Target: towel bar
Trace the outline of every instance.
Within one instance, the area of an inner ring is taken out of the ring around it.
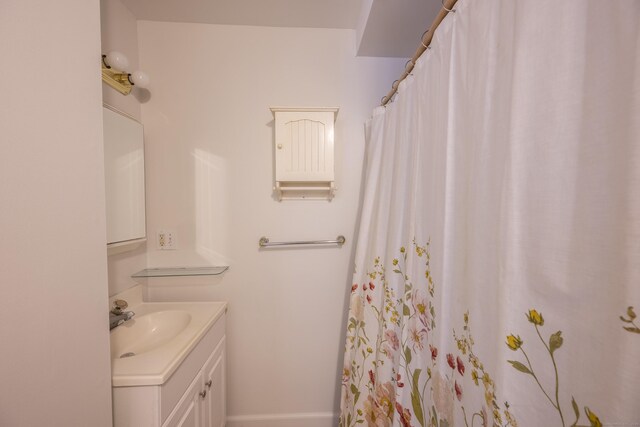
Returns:
[[[259,247],[281,246],[302,245],[313,245],[332,244],[343,245],[346,241],[345,236],[340,235],[334,240],[323,240],[301,241],[277,242],[272,242],[266,237],[261,237],[259,241]]]

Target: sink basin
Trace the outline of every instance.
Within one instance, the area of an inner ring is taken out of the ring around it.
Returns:
[[[137,314],[131,319],[110,331],[111,353],[112,383],[114,387],[144,386],[164,384],[185,359],[191,351],[216,321],[226,310],[226,302],[143,302],[138,286],[112,298],[128,299],[129,309]]]
[[[188,312],[180,310],[169,310],[154,312],[144,315],[135,317],[115,329],[111,335],[111,355],[112,359],[116,358],[131,357],[145,353],[156,349],[166,344],[186,329],[191,321],[191,316]]]

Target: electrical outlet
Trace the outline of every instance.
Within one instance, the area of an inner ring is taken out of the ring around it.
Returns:
[[[174,231],[162,230],[157,232],[157,245],[158,249],[163,250],[175,250],[175,242],[176,234]]]

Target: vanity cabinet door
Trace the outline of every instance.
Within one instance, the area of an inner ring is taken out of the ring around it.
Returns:
[[[107,244],[121,243],[146,237],[145,216],[145,193],[143,131],[142,125],[133,119],[107,108],[103,107],[103,118],[106,203],[107,216]]]
[[[226,401],[225,360],[225,339],[224,336],[203,368],[204,380],[207,391],[207,395],[203,402],[205,407],[205,427],[224,427],[226,423]]]
[[[163,425],[163,427],[204,427],[205,416],[204,412],[205,408],[203,404],[204,401],[202,395],[204,387],[203,375],[201,371],[196,377],[187,390],[176,407]]]

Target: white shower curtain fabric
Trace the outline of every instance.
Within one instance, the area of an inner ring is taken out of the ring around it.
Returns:
[[[376,109],[367,127],[366,177],[348,321],[342,385],[341,426],[640,426],[640,325],[634,307],[640,306],[640,1],[634,0],[460,0],[436,31],[431,47],[419,60],[392,103]]]

